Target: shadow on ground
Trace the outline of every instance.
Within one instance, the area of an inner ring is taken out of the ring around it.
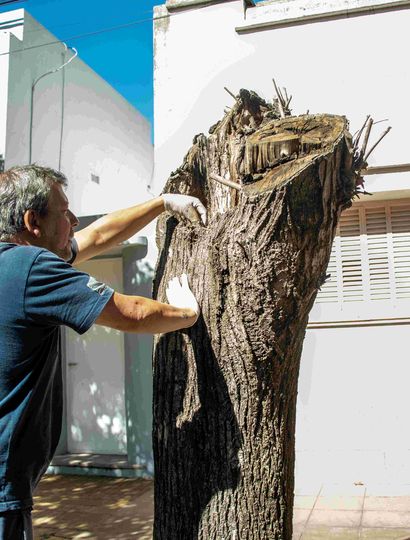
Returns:
[[[33,522],[34,528],[34,540],[78,540],[82,539],[115,540],[152,540],[153,504],[153,482],[145,479],[120,479],[104,477],[70,476],[53,476],[44,476],[37,489],[34,498]]]

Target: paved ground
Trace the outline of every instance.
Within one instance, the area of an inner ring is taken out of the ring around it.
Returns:
[[[294,540],[410,540],[410,485],[392,489],[387,486],[376,486],[335,485],[322,487],[313,495],[298,494],[295,498],[294,525]]]
[[[153,507],[152,482],[148,480],[76,476],[45,476],[36,493],[33,519],[35,530],[35,540],[79,540],[83,539],[104,540],[151,540]],[[297,493],[295,500],[294,523],[294,540],[410,540],[410,486],[403,486],[399,492],[396,487],[393,492],[386,486],[338,486],[324,486],[314,494]]]
[[[78,540],[82,539],[115,540],[152,540],[153,497],[152,481],[139,479],[120,479],[104,477],[76,476],[58,476],[50,475],[43,478],[36,492],[33,515],[34,533],[34,540]]]

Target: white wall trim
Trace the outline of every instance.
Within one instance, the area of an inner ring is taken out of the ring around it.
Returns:
[[[5,32],[14,34],[18,39],[23,40],[24,20],[25,12],[23,8],[18,9],[0,13],[0,32]],[[0,52],[4,53],[5,52],[9,52],[1,50]]]
[[[362,176],[380,174],[391,174],[405,172],[410,172],[410,163],[403,164],[386,165],[378,166],[372,166],[362,170],[361,173]]]
[[[358,320],[330,321],[325,321],[308,323],[307,329],[333,328],[354,327],[384,326],[401,325],[410,325],[410,318],[392,318],[380,319]]]
[[[166,0],[166,7],[169,12],[187,9],[208,7],[209,6],[220,3],[226,3],[226,1],[238,1],[236,0]]]
[[[399,0],[391,2],[387,2],[382,0],[357,0],[354,2],[345,2],[343,3],[338,0],[330,0],[322,3],[312,2],[309,4],[302,0],[294,0],[290,2],[276,2],[268,5],[256,6],[248,11],[246,23],[239,25],[235,29],[238,34],[250,33],[272,29],[333,20],[346,18],[363,15],[368,15],[404,9],[410,9],[410,0]],[[342,4],[353,7],[344,7],[341,9]]]

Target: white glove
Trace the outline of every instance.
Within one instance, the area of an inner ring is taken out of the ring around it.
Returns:
[[[195,297],[189,287],[187,275],[184,272],[179,279],[177,276],[169,281],[168,286],[166,290],[166,294],[169,304],[179,308],[188,308],[193,310],[198,316],[199,312],[199,306]]]
[[[162,195],[164,203],[165,210],[184,217],[193,222],[197,222],[201,220],[205,226],[207,223],[207,213],[205,208],[198,198],[185,195],[167,193]]]

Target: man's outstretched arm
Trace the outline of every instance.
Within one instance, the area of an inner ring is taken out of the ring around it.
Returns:
[[[164,333],[182,329],[192,326],[197,321],[199,314],[199,306],[188,284],[187,276],[183,274],[180,281],[178,277],[170,281],[166,292],[168,300],[172,305],[163,303],[143,297],[123,295],[115,292],[96,321],[97,324],[109,327],[126,332],[139,333]]]
[[[78,252],[75,260],[76,264],[85,261],[102,253],[128,239],[161,214],[165,210],[177,215],[181,215],[192,221],[201,221],[206,225],[206,210],[197,198],[176,194],[165,194],[161,196],[141,204],[114,212],[102,217],[75,234],[78,247]]]

